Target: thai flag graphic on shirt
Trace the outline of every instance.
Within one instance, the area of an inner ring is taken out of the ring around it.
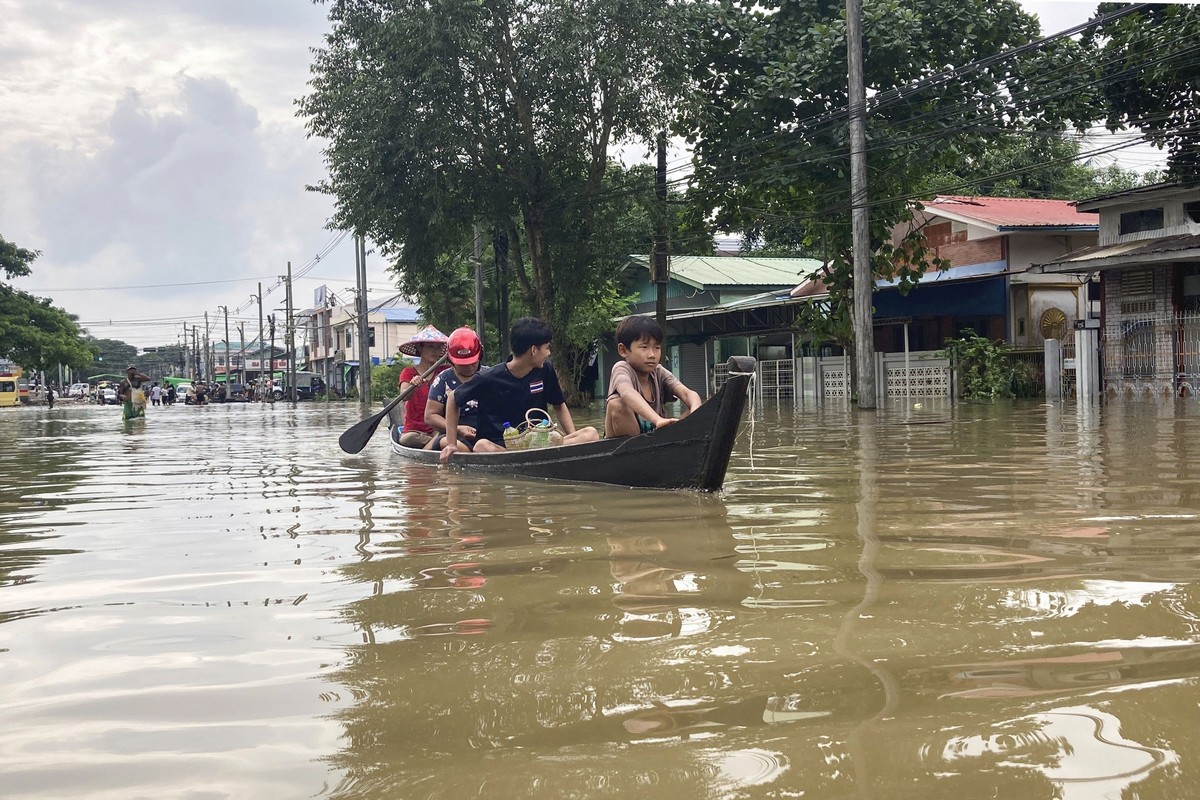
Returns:
[[[544,385],[543,381],[539,380],[539,381],[534,382],[529,385],[529,390],[531,394],[540,393],[543,391]]]

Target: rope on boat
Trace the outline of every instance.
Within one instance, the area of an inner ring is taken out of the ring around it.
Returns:
[[[750,463],[750,469],[753,474],[755,469],[754,462],[754,454],[753,447],[755,436],[756,407],[755,402],[757,390],[756,386],[758,373],[756,368],[754,372],[750,373],[750,379],[748,387],[749,397],[749,411],[750,423],[749,427],[750,441],[749,453]]]

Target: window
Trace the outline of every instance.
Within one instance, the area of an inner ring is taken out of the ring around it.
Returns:
[[[368,327],[368,347],[375,347],[376,344],[375,329],[374,327]]]
[[[1200,201],[1193,201],[1184,204],[1184,210],[1188,217],[1193,222],[1200,223]]]
[[[352,349],[352,334],[348,329],[345,333],[345,349],[348,351]]]
[[[1200,311],[1200,264],[1188,264],[1181,267],[1181,282],[1182,286],[1181,311],[1195,314]]]
[[[1145,231],[1159,230],[1164,227],[1164,217],[1162,208],[1154,208],[1122,213],[1120,216],[1119,233],[1123,235]]]
[[[1127,296],[1150,296],[1154,294],[1154,271],[1150,269],[1142,269],[1140,270],[1129,270],[1121,274],[1121,290]]]

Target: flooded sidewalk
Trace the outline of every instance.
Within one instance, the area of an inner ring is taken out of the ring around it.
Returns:
[[[1088,409],[1027,403],[880,410],[755,408],[740,435],[722,496],[568,485],[460,474],[391,459],[384,430],[359,456],[340,452],[336,437],[359,418],[356,405],[288,404],[155,408],[147,421],[123,425],[114,409],[93,406],[16,409],[0,416],[0,442],[12,456],[0,465],[0,762],[5,797],[674,798],[1171,798],[1187,796],[1200,749],[1194,718],[1200,665],[1200,453],[1200,402],[1116,403]]]

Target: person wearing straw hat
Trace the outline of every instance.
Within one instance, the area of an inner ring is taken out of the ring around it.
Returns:
[[[406,400],[402,432],[397,441],[403,446],[427,450],[433,443],[435,430],[425,422],[425,410],[429,393],[429,385],[437,373],[430,375],[428,379],[422,379],[422,375],[434,366],[446,351],[447,337],[432,325],[427,325],[399,347],[401,354],[419,358],[418,365],[404,367],[399,377],[399,390],[402,394],[411,386],[417,387]],[[447,369],[449,364],[444,364],[437,372]]]

